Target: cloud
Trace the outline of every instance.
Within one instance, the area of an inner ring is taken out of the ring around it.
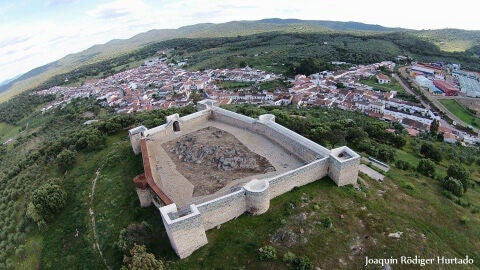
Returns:
[[[89,16],[99,19],[108,19],[106,20],[128,17],[133,17],[138,18],[147,13],[148,13],[148,7],[140,0],[129,0],[131,1],[124,0],[120,0],[100,5],[93,9],[86,12]]]
[[[17,7],[15,4],[15,2],[9,2],[11,3],[0,4],[0,15],[6,14]]]
[[[31,37],[27,36],[15,36],[11,37],[5,37],[2,39],[0,39],[0,48],[17,45],[25,42],[31,39]]]
[[[108,19],[112,19],[120,17],[124,17],[129,15],[131,14],[129,10],[124,8],[102,8],[98,9],[95,9],[88,13],[90,15],[93,17],[97,18]]]
[[[49,2],[48,0],[47,6],[58,6],[74,3],[79,1],[77,0],[50,0]]]

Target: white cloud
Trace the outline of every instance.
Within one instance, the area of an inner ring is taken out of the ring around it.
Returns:
[[[116,0],[81,10],[82,14],[70,19],[49,17],[29,24],[13,21],[0,23],[0,81],[11,77],[60,58],[67,54],[83,50],[95,44],[104,43],[112,39],[127,38],[139,33],[153,29],[174,28],[192,24],[209,22],[216,23],[238,20],[253,20],[276,17],[321,20],[356,21],[379,24],[392,27],[400,27],[420,29],[425,28],[440,28],[451,27],[473,29],[480,29],[480,22],[475,8],[465,8],[470,2],[459,0],[449,5],[433,4],[429,1],[405,0],[380,4],[373,0],[356,1],[342,0],[331,1],[283,0],[224,0],[220,1],[206,0],[175,0],[171,1],[147,0]],[[76,0],[50,0],[51,9],[65,4],[73,5]],[[0,5],[0,12],[12,9],[14,5]]]
[[[119,0],[100,5],[92,10],[87,11],[87,14],[95,18],[100,19],[115,19],[123,17],[129,17],[138,19],[148,14],[149,10],[148,6],[140,0]]]

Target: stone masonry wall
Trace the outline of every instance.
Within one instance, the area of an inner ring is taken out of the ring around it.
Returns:
[[[256,123],[255,126],[256,132],[261,134],[279,144],[289,152],[294,154],[302,160],[308,162],[316,159],[320,154],[306,147],[293,138],[288,136],[285,134],[278,131],[268,126],[263,123]]]
[[[240,115],[230,111],[219,108],[215,108],[213,111],[213,117],[216,121],[220,121],[232,125],[249,130],[255,133],[261,134],[277,143],[291,153],[295,154],[302,160],[309,162],[318,158],[319,157],[323,157],[329,154],[329,150],[324,148],[313,142],[295,133],[272,121],[261,122],[246,116]]]
[[[329,177],[339,186],[351,184],[355,184],[358,176],[358,172],[360,163],[360,157],[356,157],[342,162],[339,161],[334,158],[330,158],[330,162]]]
[[[329,167],[328,157],[318,160],[311,163],[273,178],[269,179],[270,191],[270,197],[271,199],[283,194],[289,191],[295,187],[299,187],[310,183],[322,178],[328,174],[328,165]]]
[[[240,190],[210,201],[197,205],[198,209],[201,214],[205,230],[211,229],[243,214],[246,210],[245,189]]]
[[[173,213],[177,211],[176,204],[171,204],[160,208],[160,211],[164,225],[172,247],[181,259],[187,257],[196,250],[202,246],[208,243],[200,214],[195,206],[196,205],[191,205],[191,213],[185,216],[176,218],[172,220],[169,215],[169,213]]]

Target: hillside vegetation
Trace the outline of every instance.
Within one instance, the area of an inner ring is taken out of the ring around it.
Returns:
[[[295,75],[293,68],[303,61],[311,59],[318,63],[318,67],[330,68],[330,62],[339,60],[355,64],[373,63],[395,58],[398,54],[406,54],[416,60],[425,61],[441,61],[461,63],[464,68],[476,70],[480,70],[480,63],[477,58],[468,52],[457,53],[443,52],[431,43],[424,41],[406,33],[390,33],[362,35],[354,33],[291,33],[269,32],[255,35],[218,38],[174,39],[151,44],[133,52],[107,60],[77,68],[73,71],[56,75],[38,86],[34,89],[43,89],[58,85],[65,85],[80,84],[88,78],[105,77],[131,67],[131,63],[139,63],[144,59],[155,56],[158,51],[173,49],[169,53],[174,63],[188,59],[187,68],[194,70],[201,69],[250,66],[291,76]],[[67,83],[64,78],[69,78]]]
[[[53,76],[64,73],[68,73],[77,68],[82,68],[88,65],[97,64],[103,61],[108,61],[112,58],[124,56],[146,46],[165,40],[180,38],[195,38],[236,37],[269,32],[292,33],[354,33],[359,36],[367,37],[373,34],[396,32],[408,33],[413,36],[436,45],[441,50],[452,52],[462,52],[480,44],[479,31],[471,31],[452,29],[416,31],[398,28],[389,28],[376,25],[365,24],[354,22],[310,21],[291,19],[286,20],[278,19],[267,19],[258,21],[236,21],[218,24],[200,24],[173,29],[152,30],[124,40],[113,40],[105,44],[97,45],[78,53],[68,55],[63,58],[46,65],[39,67],[0,87],[0,101],[5,100],[20,92],[36,87],[40,84],[45,82]],[[118,70],[135,60],[131,60],[115,66]],[[418,54],[429,53],[426,49],[414,54]],[[371,44],[364,43],[364,48]],[[99,72],[96,76],[103,76]]]
[[[393,166],[382,183],[360,173],[359,190],[350,186],[338,188],[327,178],[294,190],[273,200],[268,212],[260,216],[245,215],[208,232],[209,243],[184,260],[179,260],[171,248],[157,210],[153,208],[140,209],[132,178],[143,171],[140,157],[132,154],[127,129],[142,124],[150,128],[164,123],[166,114],[178,113],[184,115],[195,111],[193,107],[129,114],[114,115],[91,100],[75,100],[64,108],[43,114],[35,110],[10,119],[6,129],[0,129],[0,138],[13,138],[12,142],[1,146],[0,165],[0,268],[14,269],[101,269],[107,266],[117,270],[123,263],[123,257],[135,243],[147,246],[147,251],[163,261],[168,269],[210,269],[214,268],[285,269],[299,265],[317,266],[326,269],[349,269],[363,267],[365,256],[374,257],[420,256],[425,258],[438,256],[475,258],[475,267],[479,267],[480,208],[480,151],[478,147],[464,147],[440,143],[435,135],[427,135],[414,139],[407,137],[401,126],[388,124],[360,114],[330,109],[260,108],[252,106],[230,106],[226,108],[254,117],[264,113],[273,113],[278,122],[329,148],[346,144],[363,155],[373,156]],[[92,114],[101,121],[92,125],[81,125]],[[258,248],[276,252],[276,259],[258,253]],[[403,233],[398,240],[387,235],[396,232]],[[55,208],[42,208],[56,201]],[[396,133],[385,132],[387,128],[395,129]],[[444,181],[452,175],[456,180]]]

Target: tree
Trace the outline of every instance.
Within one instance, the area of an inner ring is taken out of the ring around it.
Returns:
[[[147,245],[151,235],[151,225],[144,221],[145,222],[139,223],[134,223],[130,224],[127,228],[121,230],[118,242],[116,243],[123,253],[125,254],[132,249],[135,244],[140,245]]]
[[[63,188],[57,184],[50,182],[45,184],[44,184],[34,192],[31,199],[31,203],[27,209],[27,214],[34,220],[41,223],[43,221],[47,222],[51,220],[57,212],[58,213],[64,207],[66,203],[67,195]]]
[[[462,196],[464,192],[464,188],[462,183],[458,180],[452,177],[446,176],[442,182],[442,186],[447,190],[451,192],[455,195],[458,196]]]
[[[61,169],[66,170],[71,168],[75,162],[76,156],[76,151],[72,151],[68,149],[63,149],[57,156],[56,158],[57,162],[58,165]]]
[[[450,165],[447,171],[447,177],[451,177],[456,179],[458,180],[462,183],[463,187],[463,191],[466,192],[468,188],[469,184],[470,176],[470,172],[462,166],[458,164],[453,164],[451,165]]]
[[[397,133],[401,134],[405,132],[405,128],[399,123],[395,122],[392,122],[392,126],[396,131]]]
[[[391,134],[390,133],[389,139],[390,143],[397,148],[401,148],[406,145],[406,141],[405,137],[401,135]]]
[[[435,165],[431,160],[427,159],[421,159],[417,167],[417,171],[426,176],[433,176],[433,175],[435,172]]]
[[[430,132],[432,135],[436,135],[438,132],[440,124],[438,120],[436,119],[434,119],[431,124],[430,127]]]
[[[406,161],[401,160],[397,160],[395,163],[395,166],[400,169],[404,170],[408,170],[412,167],[410,163]]]
[[[433,144],[429,143],[425,143],[421,145],[420,153],[426,157],[432,160],[437,162],[441,161],[442,157],[440,152]]]
[[[387,162],[393,162],[395,158],[395,154],[394,150],[390,148],[383,147],[378,150],[378,152],[377,157],[381,160]]]
[[[344,145],[346,144],[346,131],[342,129],[333,129],[329,132],[328,139],[333,146]]]
[[[203,98],[202,94],[198,91],[192,91],[189,97],[189,99],[193,101],[194,104],[197,104],[197,102],[202,100]]]
[[[137,245],[136,243],[130,251],[130,256],[124,256],[124,261],[123,259],[124,264],[121,269],[124,270],[161,270],[165,269],[162,260],[157,260],[153,254],[147,252],[145,245]]]

